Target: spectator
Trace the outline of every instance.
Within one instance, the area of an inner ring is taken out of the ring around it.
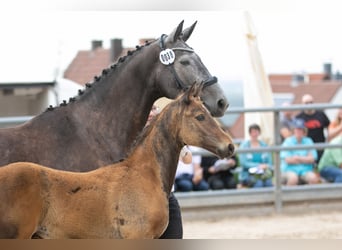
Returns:
[[[331,182],[338,183],[342,183],[342,148],[327,148],[324,152],[320,161],[318,167],[321,177],[323,177],[326,181]],[[330,143],[333,144],[342,144],[342,135],[340,135],[332,139]]]
[[[284,110],[282,113],[282,116],[280,120],[280,131],[281,141],[283,142],[285,138],[286,138],[292,135],[292,130],[294,118],[294,115],[292,111],[288,110]],[[290,104],[289,102],[285,102],[281,105],[284,107],[290,106]]]
[[[337,136],[341,136],[342,134],[342,108],[340,108],[337,113],[336,117],[330,124],[328,128],[328,140],[330,141]]]
[[[189,148],[188,146],[184,146],[181,151],[180,153],[179,160],[185,164],[191,164],[192,162],[192,153]]]
[[[210,188],[209,187],[208,183],[204,180],[203,175],[203,170],[200,164],[201,164],[201,155],[193,155],[192,158],[192,162],[189,164],[184,163],[181,161],[179,161],[176,173],[174,186],[176,192],[201,191],[207,190]],[[191,149],[193,148],[192,146]]]
[[[154,117],[158,115],[160,111],[158,105],[157,107],[154,103],[150,111],[149,115],[147,119],[145,127],[146,126],[148,126],[151,122],[153,118],[154,120]]]
[[[312,139],[314,143],[322,143],[326,141],[324,133],[324,128],[326,128],[329,126],[330,122],[329,118],[327,116],[324,112],[319,110],[309,109],[310,110],[305,110],[299,113],[296,117],[297,118],[303,119],[305,121],[305,125],[308,130],[306,135]],[[307,94],[302,96],[302,102],[303,104],[307,104],[309,105],[313,103],[313,98],[311,95]],[[318,158],[317,156],[316,162],[320,162],[319,161],[323,153],[323,150],[318,150],[317,152],[318,154]]]
[[[237,185],[234,174],[233,170],[238,166],[238,160],[236,155],[235,155],[228,159],[219,159],[215,156],[210,156],[202,157],[202,161],[201,165],[203,169],[204,179],[209,183],[209,188],[213,190],[226,189],[235,189]]]
[[[317,158],[317,151],[314,149],[299,149],[295,150],[285,150],[280,152],[281,165],[282,177],[284,184],[288,185],[309,184],[314,184],[319,182],[319,179],[314,171],[314,165]],[[286,138],[282,144],[283,147],[289,146],[302,145],[314,145],[313,140],[305,135],[307,130],[304,120],[300,119],[296,119],[294,122],[293,136]]]
[[[272,182],[273,173],[272,168],[272,158],[270,153],[264,152],[256,152],[252,153],[243,153],[239,154],[240,164],[242,166],[242,170],[240,173],[239,180],[242,186],[253,187],[268,187],[273,185]],[[249,125],[249,131],[250,139],[244,141],[240,144],[240,148],[254,148],[267,147],[267,144],[263,141],[258,139],[261,133],[260,125],[255,124]]]

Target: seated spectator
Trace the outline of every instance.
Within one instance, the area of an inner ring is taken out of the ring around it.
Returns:
[[[285,139],[286,138],[292,135],[292,129],[294,118],[293,112],[289,110],[284,110],[282,113],[282,115],[280,121],[280,132],[279,130],[282,143]],[[284,107],[290,106],[290,103],[286,102],[285,102],[281,105]]]
[[[284,150],[280,152],[281,165],[282,177],[284,184],[288,185],[309,184],[315,184],[319,182],[319,179],[316,173],[314,173],[314,165],[317,158],[317,151],[314,149],[298,149],[296,150]],[[305,127],[305,123],[303,119],[296,119],[294,122],[293,135],[285,139],[285,140],[282,144],[283,147],[289,146],[302,145],[313,145],[314,143],[312,139],[306,136],[307,128]]]
[[[201,164],[201,155],[192,155],[192,162],[188,164],[187,164],[180,160],[178,163],[178,165],[175,178],[174,187],[176,192],[200,191],[204,191],[209,189],[209,187],[208,183],[204,180],[203,175],[203,170],[200,164]]]
[[[328,129],[328,141],[330,141],[336,137],[342,135],[342,108],[340,108],[337,113],[336,118],[329,124]]]
[[[272,167],[272,158],[270,153],[266,152],[255,152],[253,153],[243,153],[239,154],[239,158],[242,169],[240,173],[239,180],[243,187],[244,186],[257,188],[262,187],[268,187],[273,186],[272,181],[273,174]],[[267,147],[267,144],[263,141],[259,139],[261,132],[260,126],[256,124],[249,125],[249,131],[250,139],[244,141],[240,144],[240,148],[254,148]]]
[[[331,182],[338,183],[342,183],[342,148],[326,148],[319,163],[318,168],[320,174],[326,181]],[[342,135],[339,136],[334,138],[330,143],[333,144],[342,144]]]
[[[202,157],[202,161],[201,165],[203,169],[204,179],[209,183],[209,188],[213,190],[226,189],[235,189],[237,185],[237,181],[235,179],[234,173],[232,172],[238,165],[238,160],[236,154],[230,158],[219,159],[215,156]]]

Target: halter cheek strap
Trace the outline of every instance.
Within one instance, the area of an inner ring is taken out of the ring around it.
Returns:
[[[173,63],[175,59],[175,55],[174,51],[177,50],[193,53],[194,51],[193,49],[187,48],[182,48],[178,47],[170,49],[166,49],[165,46],[164,40],[166,36],[165,34],[162,34],[160,38],[159,45],[161,49],[160,55],[159,58],[162,63],[167,66],[169,66],[170,69],[175,78],[177,83],[177,87],[184,90],[188,88],[179,77],[176,71],[175,70],[174,65]],[[207,87],[216,83],[217,83],[217,77],[213,76],[212,78],[212,76],[203,82],[204,87]]]

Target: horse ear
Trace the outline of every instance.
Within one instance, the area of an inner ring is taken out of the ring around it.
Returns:
[[[184,20],[182,20],[178,26],[173,31],[170,35],[166,38],[165,43],[170,42],[175,42],[182,33],[183,26]]]
[[[205,85],[201,82],[196,83],[196,82],[193,84],[196,89],[194,91],[193,96],[197,98],[200,97],[202,90],[204,86]]]
[[[190,102],[192,101],[200,96],[202,90],[204,85],[201,83],[199,83],[195,82],[187,91],[187,93],[185,95],[185,102],[188,104],[192,103]]]
[[[185,43],[191,35],[197,23],[197,21],[189,27],[187,28],[183,31],[182,39]]]

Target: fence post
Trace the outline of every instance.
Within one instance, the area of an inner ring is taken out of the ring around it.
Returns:
[[[280,153],[279,151],[275,151],[274,156],[274,168],[275,182],[274,197],[274,201],[275,209],[276,213],[281,213],[282,211],[282,198],[281,179],[280,158]],[[279,111],[275,111],[274,114],[274,135],[275,145],[280,145],[281,143],[281,138],[279,133],[280,131],[280,118]]]

